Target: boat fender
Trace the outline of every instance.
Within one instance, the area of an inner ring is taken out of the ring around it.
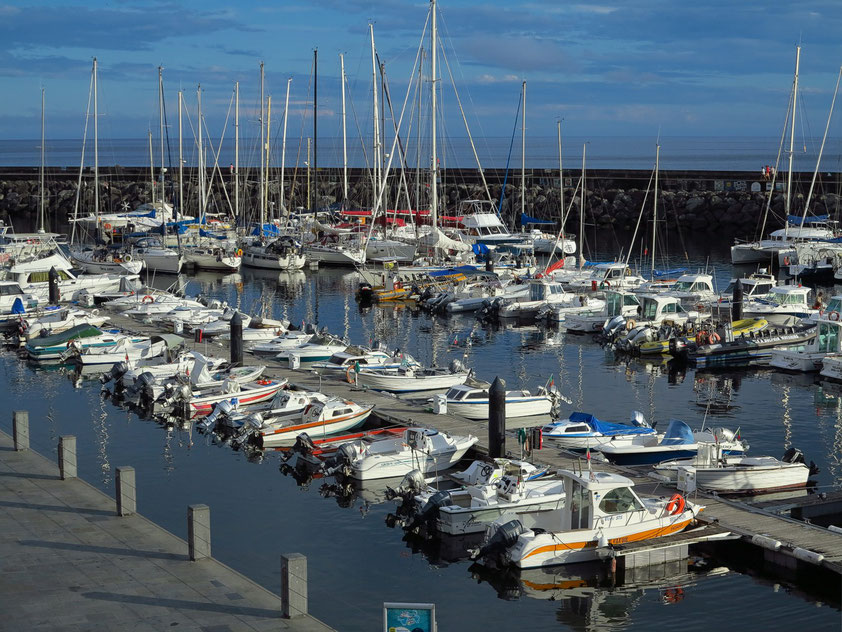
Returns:
[[[153,296],[149,295],[145,295],[142,299],[142,303],[153,303],[155,302],[155,298]]]
[[[243,250],[241,248],[236,251],[236,255],[240,257],[243,255]]]
[[[666,511],[671,515],[676,515],[681,513],[684,511],[686,502],[683,496],[676,493],[670,499],[666,506]]]
[[[795,547],[792,552],[792,555],[798,559],[807,562],[818,565],[823,561],[825,556],[823,554],[799,547]]]
[[[636,327],[636,321],[633,319],[629,319],[626,323],[625,327],[627,331],[630,331]]]
[[[756,534],[751,537],[751,542],[757,546],[773,551],[778,551],[782,545],[781,541],[775,539],[765,535]]]
[[[784,263],[784,265],[789,266],[790,264],[790,258],[789,256],[785,256],[783,261]]]

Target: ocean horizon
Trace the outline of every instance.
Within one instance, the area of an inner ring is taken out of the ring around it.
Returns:
[[[786,171],[788,162],[786,150],[779,153],[780,137],[723,137],[678,136],[660,138],[660,170],[739,171],[759,171],[766,165],[776,166],[780,172]],[[652,137],[634,136],[595,136],[562,139],[563,169],[581,169],[583,147],[586,169],[654,169],[657,142]],[[105,166],[145,167],[150,165],[149,138],[100,139],[98,164]],[[519,170],[521,163],[521,141],[517,135],[513,142],[511,137],[488,137],[475,139],[476,152],[483,168]],[[40,139],[0,140],[0,167],[37,167],[41,164]],[[45,144],[45,166],[66,168],[77,167],[82,163],[82,139],[48,139]],[[557,169],[559,165],[557,137],[527,137],[526,167],[530,169]],[[478,168],[468,137],[457,137],[440,141],[438,153],[442,168]],[[814,172],[821,138],[800,141],[793,153],[793,171]],[[319,137],[317,165],[321,167],[342,167],[342,137]],[[233,139],[225,138],[222,144],[212,139],[205,141],[207,164],[212,166],[216,160],[221,168],[228,168],[234,161],[235,144]],[[835,140],[825,145],[820,169],[822,173],[842,173],[842,142]],[[371,164],[372,153],[370,142],[347,142],[348,167],[363,168]],[[243,169],[260,166],[259,139],[246,138],[240,140],[240,164]],[[286,168],[307,168],[307,141],[287,141]],[[429,153],[428,143],[422,142],[420,150],[415,138],[404,144],[407,167],[414,169]],[[165,144],[164,165],[173,169],[178,163],[178,140],[170,138]],[[183,147],[185,166],[198,165],[198,153],[192,140]],[[269,165],[276,169],[281,167],[280,142],[273,142]],[[152,139],[152,159],[157,167],[161,161],[160,139]],[[84,166],[93,166],[93,148],[90,139],[85,149]],[[390,139],[385,143],[387,155],[393,144]],[[396,156],[391,167],[394,171],[399,164]]]

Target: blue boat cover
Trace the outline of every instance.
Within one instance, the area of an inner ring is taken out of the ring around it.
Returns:
[[[639,427],[621,423],[603,421],[598,419],[591,414],[579,412],[574,412],[569,417],[569,421],[575,423],[585,423],[594,431],[599,432],[604,436],[611,436],[621,434],[629,434],[633,435],[640,434],[650,434],[654,432],[654,429],[647,427]]]
[[[816,216],[812,216],[804,218],[800,216],[788,215],[787,219],[787,223],[789,224],[798,226],[803,224],[822,223],[827,222],[830,216],[826,214],[824,215]]]
[[[11,311],[12,314],[19,315],[25,313],[25,309],[22,301],[18,296],[14,302]]]
[[[521,225],[534,224],[547,225],[551,224],[555,224],[555,222],[551,220],[545,220],[532,217],[526,214],[522,213],[521,216]]]
[[[275,236],[280,235],[280,228],[274,224],[270,223],[265,223],[263,226],[262,234],[268,236]],[[253,236],[261,234],[260,225],[256,224],[253,229],[251,233]]]
[[[695,443],[693,433],[689,426],[683,421],[673,419],[671,420],[660,445],[682,445]]]
[[[470,274],[475,273],[479,270],[475,267],[466,265],[430,272],[429,277],[434,277],[449,276],[457,274]]]
[[[484,244],[481,244],[473,244],[472,249],[474,254],[481,255],[487,255],[490,251],[488,247]]]
[[[654,270],[654,276],[658,277],[673,276],[685,273],[687,268],[675,268],[677,269],[665,270]]]
[[[205,231],[205,230],[200,228],[199,230],[200,236],[213,238],[219,240],[225,240],[227,236],[221,236],[209,231]]]

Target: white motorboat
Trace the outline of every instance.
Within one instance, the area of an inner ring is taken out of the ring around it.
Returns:
[[[633,273],[626,263],[619,262],[617,263],[599,263],[592,266],[590,276],[584,279],[571,281],[568,285],[569,290],[577,293],[582,292],[598,292],[610,289],[614,290],[623,289],[633,289],[645,282],[644,278]]]
[[[821,370],[824,358],[830,355],[842,353],[842,323],[839,319],[839,312],[824,313],[818,320],[816,336],[802,344],[790,347],[772,349],[768,365],[781,370],[799,372],[813,372]],[[832,314],[834,319],[830,319]]]
[[[672,419],[665,434],[642,434],[633,436],[626,440],[602,443],[596,448],[613,463],[620,465],[645,465],[678,458],[689,458],[696,454],[701,444],[709,444],[720,443],[724,455],[743,455],[749,446],[731,431],[723,428],[693,432],[686,423]]]
[[[233,380],[216,380],[217,384],[213,386],[208,386],[199,390],[194,390],[189,384],[183,384],[169,389],[164,398],[155,402],[155,408],[162,409],[169,409],[180,405],[183,409],[184,416],[190,418],[209,414],[215,405],[224,400],[234,400],[238,403],[245,404],[256,404],[270,399],[286,384],[286,380],[275,380],[261,379],[254,382],[247,382],[243,383]]]
[[[274,422],[279,422],[285,419],[300,420],[306,408],[316,401],[327,401],[328,397],[322,393],[288,389],[280,389],[271,400],[257,404],[245,406],[225,400],[214,406],[213,411],[198,424],[207,430],[217,425],[242,430],[238,436],[242,440],[246,436],[254,433],[270,419]],[[245,420],[255,413],[261,413],[264,424],[259,425],[245,424]]]
[[[23,314],[28,310],[36,309],[39,303],[37,296],[33,294],[24,292],[19,283],[15,281],[0,281],[0,315],[6,315],[13,314],[16,316]]]
[[[718,297],[714,287],[713,276],[706,273],[693,273],[682,275],[673,283],[658,294],[665,296],[670,296],[678,299],[683,307],[690,309],[701,310],[705,304]]]
[[[546,438],[553,439],[554,443],[565,449],[574,450],[585,450],[589,448],[597,448],[602,444],[619,440],[623,440],[640,435],[656,435],[655,429],[650,426],[640,412],[634,410],[629,424],[603,421],[588,413],[576,412],[570,414],[568,418],[548,423],[542,427],[542,435]]]
[[[356,346],[350,346],[341,351],[335,352],[326,361],[312,363],[309,368],[323,374],[344,376],[349,383],[354,381],[353,374],[355,370],[365,368],[373,368],[397,371],[400,367],[420,367],[419,363],[408,354],[403,353],[398,350],[392,353],[378,349],[372,349]]]
[[[635,292],[619,290],[605,291],[604,306],[601,310],[584,311],[572,314],[563,314],[563,325],[566,331],[577,333],[593,333],[601,330],[606,323],[618,316],[628,319],[636,318],[640,307],[640,298]],[[557,320],[554,311],[550,310],[546,317],[551,320]]]
[[[295,368],[298,364],[324,361],[330,359],[333,354],[344,350],[348,348],[348,342],[331,334],[317,334],[309,341],[298,347],[292,348],[281,352],[274,358],[281,363],[286,362],[291,368]]]
[[[31,339],[25,346],[28,355],[31,359],[39,361],[61,359],[69,355],[72,346],[81,349],[93,347],[112,347],[126,336],[118,330],[103,330],[88,324],[81,324],[59,333],[47,336],[41,336]],[[133,340],[139,340],[142,338],[134,338]]]
[[[227,250],[222,247],[217,246],[215,247],[193,247],[184,249],[184,265],[206,270],[235,271],[239,269],[242,261],[242,250]]]
[[[135,340],[128,336],[124,337],[113,346],[105,347],[90,347],[86,349],[77,348],[76,343],[71,342],[69,361],[84,367],[97,365],[101,366],[105,365],[112,366],[120,361],[132,362],[134,366],[148,366],[155,360],[159,360],[163,364],[167,359],[163,356],[170,348],[170,344],[181,345],[185,341],[181,338],[173,335],[157,335],[147,339]]]
[[[602,335],[606,340],[615,342],[617,348],[624,351],[631,351],[646,343],[661,340],[660,333],[661,325],[669,325],[669,330],[698,321],[700,317],[700,312],[693,310],[688,310],[683,307],[679,298],[663,294],[641,295],[641,304],[637,318],[626,319],[622,317],[617,317],[606,323],[602,330]],[[670,336],[672,331],[667,331],[665,335]]]
[[[51,335],[61,333],[79,325],[90,325],[96,327],[100,327],[109,321],[108,316],[102,314],[96,309],[88,311],[68,306],[59,308],[46,308],[21,317],[18,330],[26,341],[46,335]]]
[[[468,242],[472,244],[482,244],[488,246],[512,245],[516,244],[527,245],[531,251],[532,246],[531,235],[527,233],[510,233],[502,221],[493,202],[486,200],[465,200],[460,202],[457,214],[460,224],[464,227],[462,232]]]
[[[256,343],[251,349],[252,353],[257,356],[268,356],[275,357],[280,353],[287,350],[298,348],[312,340],[316,333],[314,328],[305,329],[303,330],[289,330],[278,336],[270,340]]]
[[[179,274],[186,258],[181,254],[164,246],[159,237],[155,236],[148,236],[139,239],[133,244],[132,251],[135,257],[143,261],[144,266],[147,271],[170,274]]]
[[[399,366],[397,370],[386,368],[362,368],[358,371],[352,371],[353,380],[357,385],[367,388],[395,393],[403,393],[447,389],[459,384],[463,384],[469,378],[470,372],[465,370],[459,365],[453,365],[448,368],[425,368],[409,366]]]
[[[490,527],[485,544],[474,553],[475,557],[495,559],[505,565],[512,565],[521,568],[531,568],[598,560],[609,555],[610,545],[648,540],[679,532],[688,527],[703,508],[677,494],[669,498],[644,498],[635,493],[633,481],[625,476],[606,472],[584,472],[579,474],[566,470],[559,471],[567,499],[559,509],[543,513],[535,517],[535,527],[527,528],[519,521],[502,518]]]
[[[528,284],[529,290],[527,295],[504,303],[499,308],[498,314],[501,318],[512,317],[527,318],[536,316],[542,309],[551,309],[565,315],[603,308],[605,303],[594,298],[589,301],[586,297],[566,292],[561,283],[545,278],[530,280]]]
[[[371,442],[359,440],[347,443],[337,452],[338,464],[327,472],[341,472],[349,477],[361,480],[402,477],[412,470],[417,469],[423,474],[443,471],[457,463],[478,440],[474,435],[456,436],[430,428],[414,427],[405,430],[399,438],[389,438]]]
[[[790,448],[781,460],[768,456],[723,456],[721,446],[714,444],[708,444],[700,447],[698,454],[693,458],[672,460],[660,463],[653,467],[658,474],[668,477],[671,482],[677,481],[681,472],[688,472],[694,475],[696,486],[706,490],[730,494],[754,494],[800,488],[806,486],[810,475],[818,471],[813,464],[806,466],[802,453],[798,449]]]
[[[482,386],[465,384],[460,384],[450,388],[445,395],[448,412],[457,414],[470,419],[480,420],[488,419],[489,411],[489,385]],[[555,396],[553,391],[540,387],[537,393],[533,394],[527,390],[514,390],[506,392],[506,417],[511,418],[550,414],[555,404]]]
[[[71,251],[71,262],[78,267],[88,273],[97,274],[139,274],[143,267],[143,261],[135,260],[131,254],[112,251],[106,248],[86,248],[78,250]]]
[[[357,428],[368,418],[374,407],[373,405],[360,405],[349,400],[334,397],[326,400],[313,400],[305,409],[301,417],[297,419],[288,417],[272,419],[264,417],[263,422],[258,431],[260,444],[264,447],[272,447],[282,445],[292,445],[300,434],[305,433],[312,439],[319,439],[325,436]]]
[[[796,285],[773,286],[766,296],[743,302],[743,318],[758,317],[766,319],[770,324],[779,325],[790,325],[797,319],[804,319],[815,318],[821,310],[811,306],[809,299],[810,288]]]
[[[731,317],[733,293],[738,280],[741,282],[743,302],[765,297],[778,282],[773,275],[767,273],[764,268],[759,271],[741,279],[731,279],[729,284],[719,296],[707,302],[707,307],[713,317],[727,320]]]
[[[497,280],[492,281],[485,280],[478,282],[474,282],[461,288],[456,288],[443,307],[447,313],[458,313],[475,311],[483,307],[487,302],[499,299],[504,302],[517,300],[528,295],[529,291],[528,284],[519,284],[511,283],[503,285]]]
[[[18,261],[5,271],[5,280],[17,281],[24,292],[34,295],[40,303],[49,303],[49,272],[54,267],[59,275],[58,287],[61,301],[65,302],[78,300],[83,293],[93,293],[117,290],[124,276],[112,274],[86,275],[74,275],[71,264],[64,256],[57,252],[52,253],[29,261]]]

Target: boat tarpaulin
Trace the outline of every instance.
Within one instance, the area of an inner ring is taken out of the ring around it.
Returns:
[[[208,237],[219,240],[224,240],[228,238],[223,235],[218,235],[214,233],[200,228],[199,233],[201,237]]]
[[[533,217],[523,213],[521,215],[521,225],[535,224],[542,225],[549,225],[556,223],[552,220],[546,220]]]
[[[11,309],[11,313],[16,315],[25,314],[25,309],[22,301],[18,296],[15,300]]]
[[[472,249],[473,253],[479,255],[485,255],[489,254],[490,250],[487,245],[479,243],[473,244]]]
[[[598,419],[591,414],[579,412],[574,412],[569,417],[570,422],[587,424],[593,430],[607,436],[619,434],[649,434],[653,433],[652,428],[635,426],[614,422],[607,422]]]
[[[805,217],[792,215],[788,215],[787,220],[787,224],[798,226],[805,224],[823,223],[828,221],[830,215],[824,214],[826,215],[811,216]]]
[[[452,239],[446,235],[438,227],[431,231],[421,236],[418,240],[419,244],[429,247],[445,250],[449,250],[467,252],[471,250],[471,246],[463,242]]]
[[[451,276],[457,274],[466,274],[473,275],[480,271],[475,266],[465,265],[446,269],[433,271],[429,273],[429,277],[436,277]]]
[[[679,420],[671,419],[660,445],[678,445],[691,444],[695,442],[692,430],[685,422]]]

